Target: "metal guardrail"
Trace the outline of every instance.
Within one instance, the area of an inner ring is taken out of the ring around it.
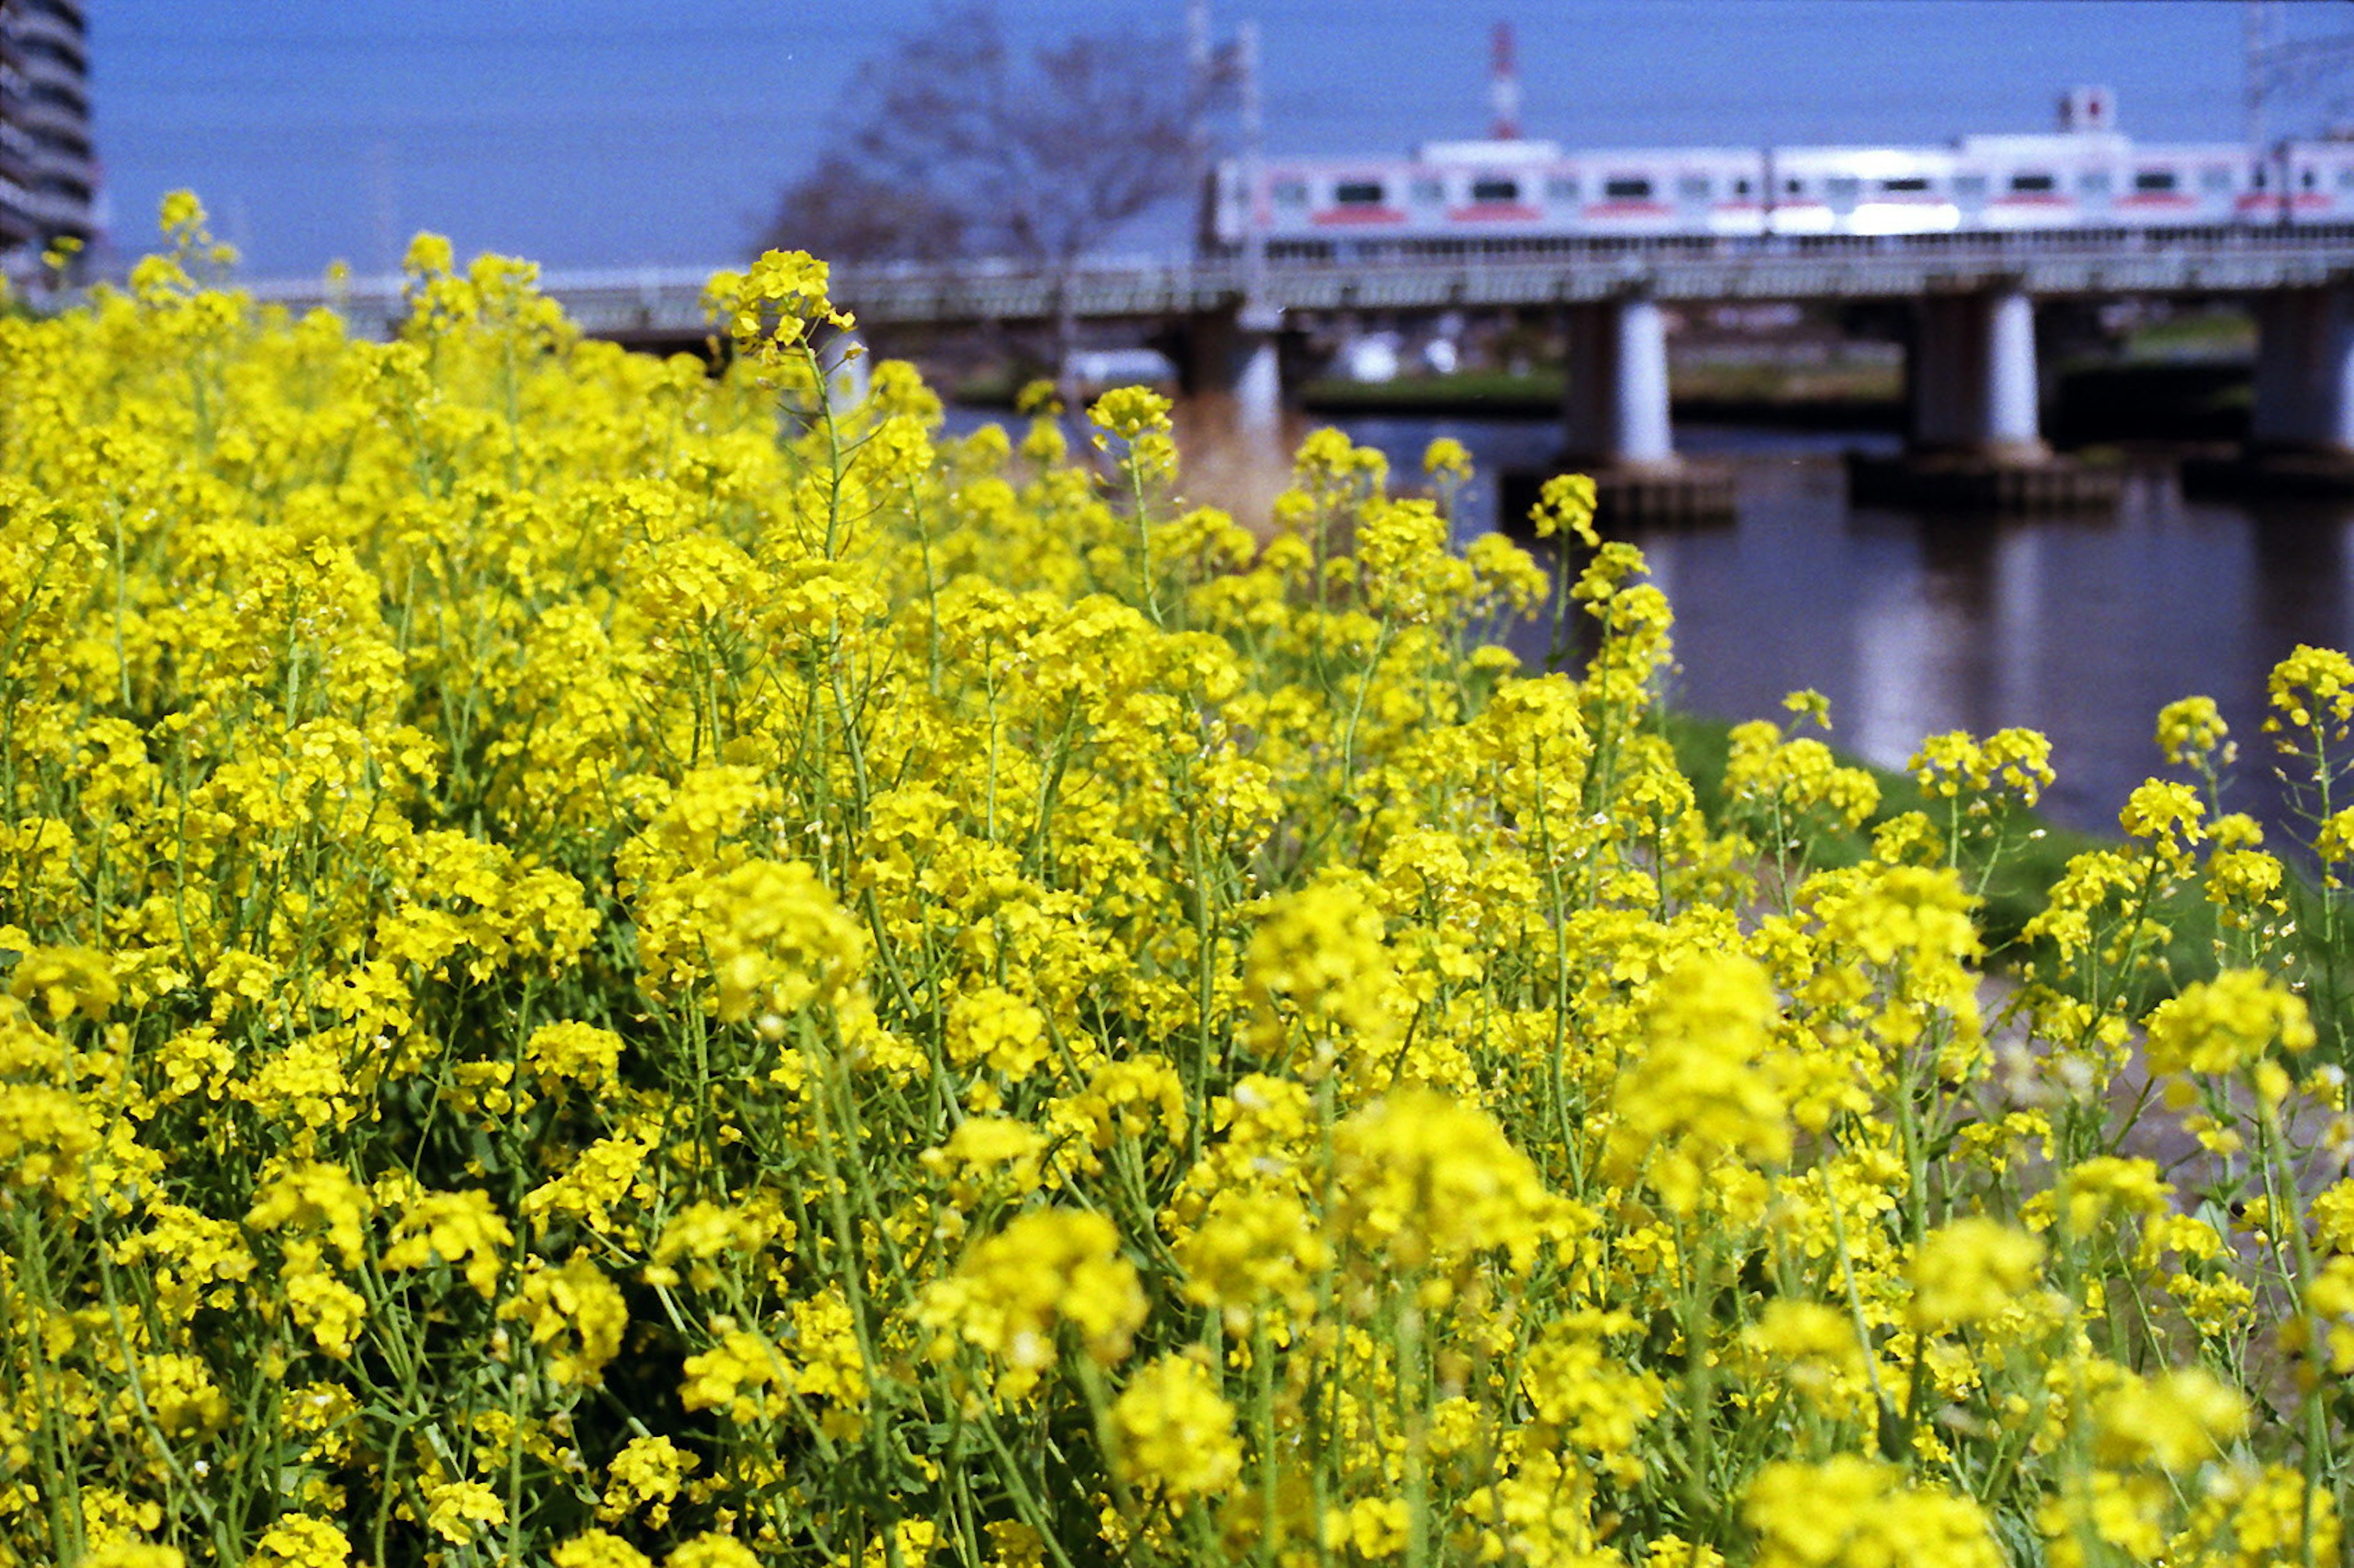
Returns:
[[[1085,318],[1153,318],[1234,311],[1255,291],[1257,303],[1282,311],[1398,310],[1575,304],[1635,294],[1672,301],[1891,299],[2010,287],[2039,296],[2148,293],[2234,293],[2354,281],[2354,225],[2311,231],[2249,228],[1961,236],[1678,238],[1657,241],[1507,242],[1465,256],[1405,256],[1366,260],[1280,260],[1248,272],[1237,260],[1087,264],[1063,273],[989,261],[949,267],[838,268],[832,290],[836,302],[875,323],[1050,320],[1066,312]],[[705,332],[705,270],[665,269],[634,271],[548,272],[540,284],[589,335],[690,341]],[[385,334],[406,312],[398,279],[369,278],[343,283],[270,281],[249,287],[255,300],[292,309],[333,308],[360,331]]]

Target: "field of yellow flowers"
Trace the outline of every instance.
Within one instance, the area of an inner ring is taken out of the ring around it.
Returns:
[[[2077,856],[1998,980],[1987,977],[1978,894],[2051,771],[2037,736],[1932,736],[1916,763],[1934,809],[1895,814],[1816,736],[1819,701],[1735,731],[1723,813],[1703,816],[1660,731],[1670,611],[1632,547],[1592,538],[1590,486],[1556,481],[1538,521],[1561,548],[1560,671],[1524,670],[1482,634],[1546,602],[1555,580],[1503,537],[1445,547],[1462,454],[1442,442],[1406,496],[1375,453],[1317,434],[1264,531],[1183,502],[1164,403],[1137,390],[1103,398],[1076,454],[1054,419],[944,440],[938,403],[904,366],[880,365],[859,407],[828,403],[817,349],[843,326],[820,263],[779,253],[712,286],[726,373],[578,340],[519,263],[412,249],[412,319],[389,344],[210,289],[201,210],[166,204],[175,249],[66,314],[0,321],[0,1563],[82,1567],[1052,1568],[1499,1564],[1541,1568],[2336,1563],[2354,1468],[2354,1207],[2339,1048],[2311,971],[2336,965],[2354,665],[2308,648],[2274,673],[2267,747],[2313,779],[2310,893],[2208,789],[2233,744],[2203,700],[2161,715],[2169,781],[2134,793],[2118,846]],[[2218,911],[2212,979],[2164,985],[2157,911],[2187,894]],[[1832,870],[1808,862],[1817,834],[1866,826],[1871,854]]]

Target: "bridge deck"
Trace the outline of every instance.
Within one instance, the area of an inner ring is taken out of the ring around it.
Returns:
[[[1274,310],[1429,309],[1572,303],[1632,294],[1682,301],[1887,299],[2007,287],[2038,296],[2250,292],[2354,281],[2354,225],[2324,228],[2066,231],[1934,236],[1662,238],[1657,240],[1517,240],[1459,244],[1460,254],[1418,254],[1363,260],[1277,260],[1251,270],[1236,260],[1084,264],[1066,272],[983,261],[954,267],[838,268],[833,297],[869,323],[1044,321],[1066,312],[1081,318],[1157,318],[1233,310],[1249,297]],[[704,270],[665,270],[641,272],[547,273],[542,286],[591,335],[690,340],[705,331]],[[257,283],[254,297],[298,311],[322,306],[338,310],[360,331],[384,334],[404,312],[398,279],[363,279],[334,289],[317,281]]]

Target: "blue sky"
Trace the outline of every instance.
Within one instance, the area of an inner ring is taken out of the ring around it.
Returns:
[[[331,5],[218,0],[93,0],[91,38],[96,131],[118,245],[143,248],[159,196],[176,185],[197,189],[257,276],[313,272],[336,257],[370,270],[419,227],[450,233],[462,254],[494,249],[563,267],[716,264],[739,256],[779,185],[804,168],[835,127],[838,101],[857,65],[939,14],[930,0],[704,0],[694,7],[604,0],[339,0]],[[1271,151],[1341,152],[1477,133],[1484,126],[1488,29],[1506,18],[1518,28],[1527,133],[1585,145],[1709,143],[1937,141],[1965,132],[2043,129],[2058,91],[2077,81],[2114,87],[2124,129],[2145,139],[2232,139],[2239,133],[2243,5],[2233,0],[1212,0],[1221,37],[1246,15],[1261,26]],[[1176,31],[1182,0],[1005,0],[1001,8],[1016,37],[1044,41],[1112,23]],[[2354,32],[2354,4],[2287,6],[2290,33]],[[2354,116],[2354,74],[2282,120]]]

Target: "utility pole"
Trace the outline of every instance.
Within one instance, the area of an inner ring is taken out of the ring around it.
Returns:
[[[398,232],[395,177],[395,150],[389,139],[380,137],[372,143],[369,170],[370,205],[376,250],[376,270],[380,277],[398,277],[402,260]]]
[[[1244,245],[1243,272],[1246,309],[1256,308],[1264,291],[1264,246],[1259,210],[1264,168],[1264,118],[1260,80],[1259,37],[1257,21],[1246,18],[1238,24],[1235,47],[1238,84]]]
[[[2354,65],[2354,32],[2287,37],[2282,26],[2283,10],[2277,0],[2246,0],[2243,20],[2245,56],[2245,132],[2250,146],[2270,151],[2273,129],[2267,109],[2275,98],[2311,92]]]
[[[1210,137],[1207,118],[1215,79],[1208,0],[1185,0],[1185,49],[1189,80],[1187,170],[1187,187],[1200,200],[1209,175]]]
[[[1283,313],[1267,298],[1266,244],[1259,207],[1265,176],[1264,115],[1258,27],[1254,20],[1239,23],[1235,43],[1245,209],[1241,299],[1234,320],[1230,370],[1235,434],[1257,441],[1274,441],[1281,429],[1280,330]]]
[[[2245,133],[2258,163],[2274,213],[2282,224],[2292,217],[2296,193],[2289,188],[2290,171],[2286,137],[2274,141],[2267,109],[2275,97],[2310,92],[2354,64],[2354,33],[2284,37],[2277,0],[2247,0],[2243,16],[2245,48]]]
[[[2243,101],[2243,135],[2248,145],[2262,154],[2266,140],[2265,100],[2269,92],[2274,48],[2273,38],[2277,20],[2273,0],[2246,0],[2243,20],[2244,55]]]

